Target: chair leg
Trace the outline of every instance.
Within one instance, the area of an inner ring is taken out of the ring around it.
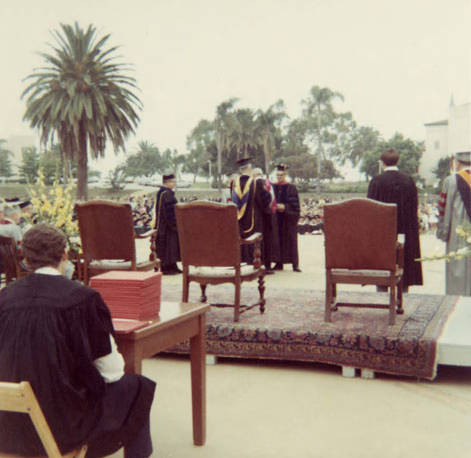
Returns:
[[[239,321],[240,313],[240,300],[241,286],[240,281],[235,283],[235,290],[234,311],[234,321],[237,322]]]
[[[183,285],[182,298],[182,302],[188,302],[189,298],[189,282],[187,277],[184,273],[183,276]]]
[[[200,284],[201,294],[200,302],[205,303],[207,301],[206,290],[207,285],[205,284]]]
[[[390,285],[390,294],[389,315],[389,325],[393,325],[395,324],[396,304],[396,286],[393,281]]]
[[[401,279],[397,286],[397,314],[402,314],[404,313],[403,304],[403,280],[401,277]]]
[[[337,284],[335,283],[331,283],[332,285],[332,294],[331,303],[332,305],[331,310],[335,312],[338,311],[338,306],[336,305],[337,301]]]
[[[265,310],[265,300],[264,296],[265,288],[264,275],[262,275],[258,277],[258,288],[260,296],[260,313],[263,314]]]
[[[326,322],[330,322],[332,321],[331,317],[331,313],[332,309],[331,310],[332,302],[333,285],[331,282],[330,273],[326,271],[326,291],[325,306],[324,321]]]

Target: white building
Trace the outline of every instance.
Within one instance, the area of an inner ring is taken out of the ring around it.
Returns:
[[[432,171],[436,168],[439,160],[444,157],[451,156],[460,151],[466,151],[471,149],[471,103],[456,105],[451,101],[449,108],[449,118],[434,122],[426,123],[425,149],[419,169],[419,173],[425,180],[427,184],[433,184],[438,180]]]
[[[13,167],[13,173],[16,174],[20,165],[21,167],[22,161],[22,149],[26,147],[38,147],[39,140],[36,136],[32,135],[12,135],[6,138],[6,145],[5,143],[4,148],[12,152],[12,156],[11,159]]]

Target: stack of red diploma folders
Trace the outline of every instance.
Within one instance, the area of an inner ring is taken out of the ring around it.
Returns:
[[[110,310],[113,318],[137,320],[144,320],[157,317],[160,309],[161,293],[161,273],[153,272],[125,271],[112,271],[92,277],[90,281],[90,286],[94,289],[99,292]]]

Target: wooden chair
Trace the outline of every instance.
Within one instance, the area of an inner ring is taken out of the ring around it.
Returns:
[[[63,455],[61,454],[47,422],[45,418],[35,395],[29,382],[24,381],[19,383],[0,382],[0,410],[7,411],[24,413],[29,415],[40,439],[49,458],[67,457],[68,458],[83,458],[87,450],[87,445],[84,445],[78,449]],[[0,451],[0,458],[12,458],[19,457],[19,455],[3,454]]]
[[[326,286],[325,321],[331,322],[331,311],[336,311],[338,306],[352,306],[385,308],[389,309],[389,324],[394,325],[397,304],[397,313],[403,313],[402,302],[403,245],[397,242],[397,209],[395,204],[385,204],[369,199],[352,199],[338,203],[324,205],[324,212]],[[389,287],[389,305],[379,304],[354,304],[337,302],[336,293],[336,283],[365,284],[381,285]]]
[[[183,285],[182,302],[188,302],[190,281],[194,281],[200,284],[202,296],[201,301],[206,302],[206,288],[209,284],[213,285],[225,283],[233,283],[235,287],[235,294],[234,305],[224,304],[210,304],[216,306],[234,307],[234,321],[239,321],[240,314],[258,305],[262,314],[265,309],[264,290],[265,292],[264,279],[265,272],[261,265],[260,254],[261,234],[256,233],[247,239],[240,239],[236,205],[223,204],[206,202],[194,202],[185,204],[176,204],[175,209],[183,270]],[[240,298],[241,283],[257,279],[260,298],[257,302],[251,305],[240,305]],[[241,265],[241,248],[245,245],[254,245],[254,265]]]
[[[136,235],[134,229],[132,213],[130,205],[106,201],[97,200],[76,204],[75,209],[77,214],[83,255],[82,268],[83,282],[87,285],[91,276],[113,270],[130,270],[137,271],[160,269],[160,262],[155,253],[155,245],[151,236],[156,231],[150,231],[144,234]],[[151,244],[151,252],[148,261],[136,262],[136,252],[135,239],[150,238]]]
[[[19,254],[16,245],[15,241],[12,237],[0,236],[0,257],[1,261],[6,284],[18,279],[28,274],[30,272],[22,268],[20,263]]]

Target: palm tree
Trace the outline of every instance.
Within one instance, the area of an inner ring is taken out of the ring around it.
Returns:
[[[222,183],[221,179],[222,169],[222,152],[230,147],[230,136],[233,131],[234,119],[234,114],[230,111],[238,100],[238,98],[231,98],[217,106],[216,111],[216,116],[214,123],[216,137],[217,155],[217,172],[218,190],[221,195],[222,189]]]
[[[4,177],[8,177],[12,175],[12,166],[11,162],[10,157],[12,154],[12,152],[3,146],[8,142],[4,139],[0,139],[0,176]]]
[[[284,104],[283,100],[279,100],[265,111],[259,109],[257,112],[257,116],[256,121],[262,142],[265,161],[265,173],[268,174],[272,153],[275,147],[275,139],[278,128],[279,129],[281,121],[287,116],[284,111]]]
[[[136,87],[134,78],[128,76],[129,66],[118,62],[114,56],[117,47],[104,48],[110,34],[97,40],[95,27],[90,24],[85,31],[76,22],[74,26],[61,24],[61,33],[54,30],[53,35],[56,41],[51,54],[41,53],[47,65],[38,69],[25,79],[32,80],[21,96],[27,96],[25,118],[32,127],[40,130],[42,143],[46,144],[49,138],[56,134],[65,153],[72,158],[76,158],[78,165],[78,178],[77,195],[78,199],[87,199],[88,151],[94,159],[105,154],[106,141],[110,140],[116,152],[124,148],[124,142],[140,121],[135,109],[141,109],[141,102],[133,91]]]
[[[238,109],[234,114],[234,129],[232,133],[233,143],[236,147],[237,159],[242,157],[247,157],[248,152],[248,148],[257,145],[256,133],[254,115],[251,109],[246,108],[242,109]]]
[[[327,158],[323,147],[323,134],[334,122],[338,116],[334,109],[333,104],[336,100],[344,101],[344,97],[340,92],[334,91],[326,87],[313,86],[310,91],[309,97],[301,102],[305,106],[303,114],[306,121],[308,130],[317,138],[317,144],[318,164]]]

